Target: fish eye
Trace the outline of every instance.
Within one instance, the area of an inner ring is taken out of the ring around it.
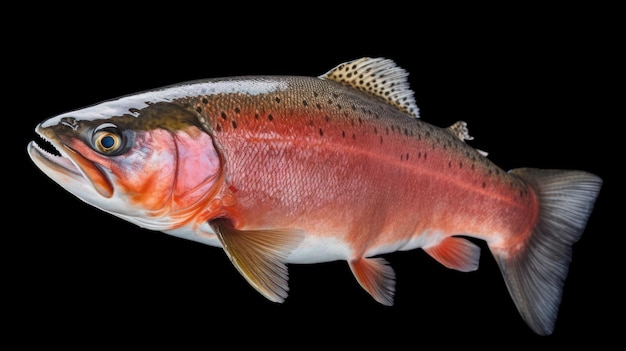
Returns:
[[[107,155],[114,155],[120,152],[124,145],[124,135],[115,125],[108,123],[100,126],[94,130],[91,140],[93,148],[102,154]]]

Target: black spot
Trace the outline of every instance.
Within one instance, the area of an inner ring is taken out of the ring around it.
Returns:
[[[427,154],[425,151],[424,156],[425,161],[427,158]]]
[[[257,113],[255,113],[255,117],[254,115],[255,119],[259,120],[257,119],[259,119],[259,114]]]
[[[342,131],[342,137],[345,138],[345,131]]]
[[[222,129],[220,124],[219,123],[216,127],[216,131],[219,132],[221,132]]]
[[[207,104],[208,104],[209,101],[208,100],[205,96],[203,99],[202,97],[202,103]]]
[[[269,114],[268,117],[269,121],[273,121],[273,117],[272,114]]]
[[[320,111],[322,108],[321,104],[317,103],[316,106]]]
[[[330,99],[327,101],[329,105],[332,105],[333,101]]]
[[[355,110],[356,112],[356,108],[357,109],[355,105],[353,105],[355,104],[351,105],[352,110]]]
[[[317,92],[313,92],[314,97],[318,97],[319,94]]]
[[[359,124],[360,125],[362,125],[363,122],[361,118],[360,117],[358,118]]]
[[[237,124],[236,121],[233,120],[232,122],[232,126],[235,130],[237,128]]]
[[[278,97],[275,98],[276,103],[280,103],[281,101],[282,100]]]
[[[197,112],[200,113],[202,112],[202,108],[198,106],[196,109]]]
[[[408,162],[409,158],[409,153],[407,153],[406,155],[406,159]]]
[[[380,141],[381,145],[383,142],[383,138],[384,137],[380,136]]]
[[[335,99],[339,97],[340,96],[336,93],[332,93],[333,98],[335,98]]]
[[[448,167],[451,168],[452,167],[451,162],[450,160],[448,163]]]
[[[463,166],[463,164],[460,160],[459,164],[459,168],[462,168]]]
[[[225,120],[227,119],[227,117],[226,113],[222,111],[221,113],[221,117]]]
[[[240,113],[240,109],[237,107],[234,109],[235,113],[239,114]]]
[[[343,107],[339,104],[336,105],[339,110]]]
[[[482,184],[482,188],[485,188],[486,187],[486,183],[484,181]]]
[[[302,102],[304,106],[308,106],[308,104],[306,100],[303,100]]]
[[[353,132],[352,137],[352,139],[356,139],[356,136]]]
[[[324,136],[322,135],[324,134],[322,129],[320,127],[319,132],[320,136]]]
[[[325,115],[325,121],[328,123],[330,119],[328,115]]]

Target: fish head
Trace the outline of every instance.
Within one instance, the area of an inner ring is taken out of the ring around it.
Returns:
[[[198,114],[187,107],[170,102],[161,102],[145,104],[137,108],[132,103],[119,100],[63,114],[46,120],[38,125],[35,130],[42,140],[30,142],[27,149],[34,164],[50,178],[68,191],[88,204],[145,228],[156,230],[168,230],[180,227],[198,216],[214,194],[220,173],[220,158],[210,133],[200,121]],[[43,144],[52,144],[54,151]]]

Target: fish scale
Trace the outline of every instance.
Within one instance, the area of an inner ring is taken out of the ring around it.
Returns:
[[[337,85],[329,94],[326,82],[303,77],[289,80],[289,93],[313,90],[315,100],[309,102],[301,96],[272,95],[262,99],[260,103],[251,103],[243,99],[225,98],[221,101],[237,102],[236,107],[217,101],[203,112],[210,121],[216,142],[222,149],[229,166],[226,177],[239,192],[237,196],[241,202],[249,203],[250,214],[239,216],[254,221],[249,226],[289,227],[305,215],[315,222],[319,218],[332,218],[335,207],[350,208],[354,218],[358,204],[351,203],[361,193],[360,189],[373,187],[378,195],[387,193],[390,200],[411,209],[407,214],[395,209],[395,218],[384,217],[390,224],[385,232],[376,231],[371,234],[380,239],[389,236],[391,240],[396,240],[400,231],[392,225],[405,226],[427,209],[419,210],[422,205],[440,210],[424,215],[430,218],[451,217],[446,208],[457,209],[450,204],[470,198],[472,203],[462,207],[468,210],[481,203],[478,197],[468,197],[465,192],[456,189],[467,189],[489,197],[499,196],[506,202],[520,202],[519,208],[527,207],[533,199],[527,196],[527,186],[494,166],[472,148],[444,129],[436,129],[395,109],[381,109],[378,98],[366,96],[356,102],[350,91],[344,95],[345,86]],[[435,182],[441,182],[434,191],[440,195],[445,193],[440,189],[449,187],[449,201],[424,202],[425,198],[433,197],[414,189],[433,187]],[[350,241],[365,240],[367,229],[355,224]],[[457,221],[462,223],[482,217],[471,211],[465,219],[457,212]],[[274,184],[257,181],[265,171],[281,175],[267,179]],[[364,204],[363,217],[369,217],[368,208],[377,208],[367,201],[359,201]],[[313,216],[309,215],[313,206],[329,212]],[[332,165],[332,169],[321,169],[314,166],[317,161]],[[345,194],[346,203],[336,204],[338,196],[332,192]],[[337,227],[344,227],[346,222],[340,214]],[[259,199],[268,204],[267,209],[258,208]],[[406,237],[415,234],[415,230],[404,229]],[[447,169],[445,178],[439,173],[442,168]],[[324,101],[330,109],[320,108]],[[480,234],[482,230],[472,230],[472,234]],[[302,209],[295,208],[298,199]],[[454,193],[463,194],[459,200]],[[414,182],[413,186],[399,187]],[[511,221],[499,215],[506,223]],[[236,212],[247,210],[239,207]],[[269,224],[270,219],[279,222]],[[344,105],[352,106],[346,111]],[[423,233],[430,228],[423,227]],[[418,184],[425,181],[430,184]]]
[[[422,121],[405,70],[388,59],[367,57],[340,64],[319,77],[281,76],[245,76],[197,80],[130,95],[53,117],[37,125],[36,132],[59,151],[51,154],[32,141],[26,148],[35,165],[53,180],[86,203],[140,226],[221,248],[245,280],[264,297],[279,304],[288,297],[288,265],[346,260],[355,279],[378,303],[390,306],[394,303],[396,275],[383,255],[420,248],[445,267],[465,272],[478,269],[481,248],[467,238],[483,239],[499,266],[511,296],[522,318],[537,334],[552,334],[574,243],[582,236],[603,180],[585,171],[523,168],[504,171],[488,159],[485,153],[465,143],[471,139],[463,120],[443,129]]]

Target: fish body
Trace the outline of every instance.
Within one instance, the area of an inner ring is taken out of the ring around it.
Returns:
[[[35,131],[55,147],[58,154],[46,152],[33,141],[27,148],[34,163],[53,180],[85,202],[142,227],[223,248],[241,275],[266,298],[281,303],[288,295],[288,265],[346,260],[359,284],[378,302],[392,306],[395,289],[395,271],[381,255],[420,248],[446,267],[462,271],[477,270],[481,249],[466,237],[484,240],[498,263],[512,297],[522,317],[537,334],[552,334],[571,257],[571,247],[583,232],[603,181],[595,175],[577,170],[545,170],[526,168],[504,171],[464,141],[471,139],[463,121],[442,129],[422,121],[405,71],[386,58],[364,58],[339,65],[320,77],[280,76],[241,76],[194,81],[118,98],[51,118],[38,125]]]

